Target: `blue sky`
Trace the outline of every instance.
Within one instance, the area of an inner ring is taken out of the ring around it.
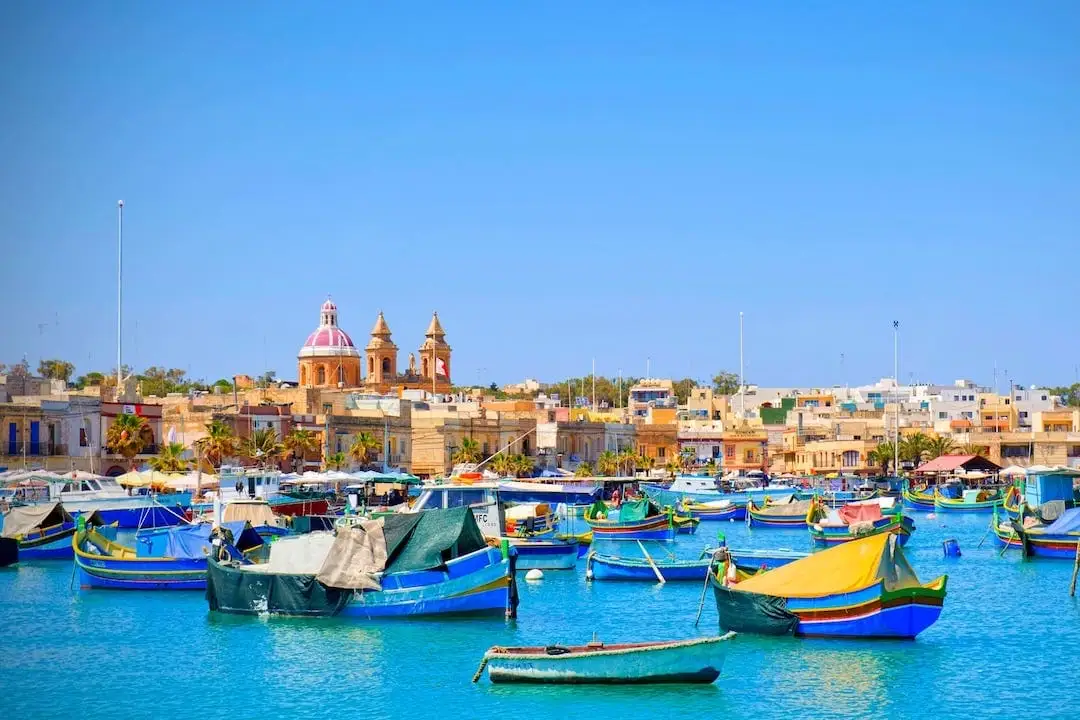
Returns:
[[[892,373],[892,319],[902,323],[902,377],[945,382],[967,376],[989,383],[995,364],[1018,382],[1073,383],[1080,358],[1080,240],[1080,5],[1071,2],[745,3],[158,3],[57,1],[0,5],[0,95],[6,99],[0,144],[3,331],[0,362],[62,356],[84,371],[115,365],[115,203],[125,200],[125,362],[181,367],[207,379],[270,368],[294,377],[296,354],[329,292],[339,304],[342,325],[362,346],[380,308],[385,312],[405,362],[437,308],[453,345],[456,382],[552,379],[589,372],[644,374],[702,377],[738,366],[738,311],[745,311],[747,380],[770,385],[859,383]]]

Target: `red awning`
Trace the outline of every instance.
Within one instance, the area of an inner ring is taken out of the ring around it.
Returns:
[[[876,521],[882,518],[881,508],[878,503],[869,503],[865,504],[851,504],[841,507],[838,512],[840,516],[848,526],[858,522]]]

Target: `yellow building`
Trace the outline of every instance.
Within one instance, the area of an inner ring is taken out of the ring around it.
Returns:
[[[725,430],[721,435],[723,447],[723,456],[722,467],[724,472],[735,471],[766,470],[768,466],[767,451],[768,435],[765,429],[761,427],[754,427],[744,424],[736,428]]]

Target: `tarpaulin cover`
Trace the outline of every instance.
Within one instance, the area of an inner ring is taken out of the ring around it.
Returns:
[[[387,558],[383,530],[384,520],[380,518],[375,520],[366,520],[361,522],[359,527],[349,527],[338,529],[334,543],[317,575],[317,581],[329,587],[362,590],[382,590],[376,574],[383,572]]]
[[[161,557],[202,559],[210,554],[212,525],[208,524],[175,527],[156,532],[145,538],[140,534],[136,546],[138,557]],[[245,522],[221,523],[221,528],[229,533],[232,539],[232,543],[239,551],[247,551],[262,544],[262,539],[254,529]]]
[[[25,534],[37,528],[49,527],[73,521],[72,517],[59,502],[13,507],[3,515],[3,524],[2,537],[14,538]]]
[[[845,524],[850,525],[857,522],[872,522],[882,518],[881,507],[877,504],[873,504],[853,505],[849,504],[842,507],[838,511],[841,518]]]
[[[713,586],[721,630],[771,635],[793,634],[799,621],[798,617],[786,610],[786,598],[767,595],[747,593],[725,587],[715,582]]]
[[[801,517],[806,515],[814,503],[814,500],[796,500],[792,499],[787,502],[771,503],[762,508],[758,508],[754,511],[763,515],[782,517]]]
[[[809,556],[739,583],[737,590],[781,597],[796,597],[807,598],[856,591],[884,579],[887,590],[921,586],[918,578],[903,554],[892,533],[883,533],[851,541]]]
[[[1076,532],[1080,532],[1080,508],[1069,508],[1052,523],[1045,528],[1045,534],[1060,534]]]
[[[659,507],[646,498],[634,501],[624,502],[619,509],[618,522],[635,522],[643,520],[647,517],[654,515],[658,515],[661,511]]]
[[[314,616],[329,616],[335,614],[346,605],[353,591],[328,588],[317,581],[314,575],[278,574],[260,574],[241,571],[233,566],[222,565],[212,560],[208,562],[206,595],[210,609],[249,614],[268,613]]]
[[[950,499],[961,499],[961,489],[959,485],[951,484],[940,485],[938,489],[939,493],[944,497]]]
[[[447,561],[488,547],[469,507],[462,507],[411,514],[418,519],[409,527],[399,521],[411,519],[409,514],[402,514],[386,517],[384,532],[387,548],[387,573],[433,569],[442,567]]]

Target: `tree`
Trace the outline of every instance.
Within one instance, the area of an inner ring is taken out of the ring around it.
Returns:
[[[212,388],[221,388],[222,392],[231,392],[233,388],[233,384],[230,380],[222,378],[217,380],[213,383]]]
[[[928,460],[952,453],[955,448],[955,444],[951,437],[945,436],[937,436],[929,440],[926,450],[926,456]]]
[[[647,471],[645,472],[651,471],[655,464],[655,458],[642,454],[635,459],[635,465],[637,469]]]
[[[881,468],[881,475],[888,475],[890,465],[894,462],[895,447],[891,441],[880,442],[873,450],[868,453],[868,462]]]
[[[266,428],[256,429],[250,437],[244,439],[241,444],[240,452],[243,457],[254,462],[260,467],[268,467],[277,463],[284,451],[284,446],[279,440],[276,430],[270,427]]]
[[[577,467],[574,474],[577,477],[593,477],[595,474],[592,464],[588,462],[581,462]]]
[[[675,393],[678,405],[685,405],[693,389],[698,386],[698,382],[691,378],[684,378],[673,383],[673,389]]]
[[[205,425],[206,436],[196,441],[195,445],[199,455],[204,458],[215,468],[220,468],[225,458],[233,456],[237,453],[239,445],[238,440],[235,436],[231,427],[220,420],[215,419]]]
[[[348,461],[346,454],[342,452],[337,452],[326,456],[325,461],[326,468],[329,470],[342,470],[346,465]]]
[[[967,443],[960,448],[960,453],[966,455],[973,455],[983,457],[989,457],[989,447],[982,445]]]
[[[737,393],[740,387],[739,378],[737,374],[726,371],[721,371],[712,378],[714,393],[721,395],[731,395]]]
[[[451,457],[452,462],[457,463],[478,463],[482,458],[479,442],[472,438],[463,438],[461,447],[456,450]]]
[[[254,383],[256,388],[269,388],[276,380],[276,371],[272,370],[268,370],[256,378]]]
[[[599,455],[597,462],[597,471],[600,475],[607,476],[617,475],[619,470],[619,457],[612,451],[606,450]]]
[[[517,477],[528,477],[532,476],[535,470],[535,465],[533,459],[523,454],[519,454],[511,457],[511,465],[513,474]]]
[[[683,468],[683,459],[681,455],[675,454],[670,457],[664,465],[664,470],[673,478],[682,472]]]
[[[1050,395],[1059,396],[1062,404],[1071,407],[1080,407],[1080,382],[1067,386],[1049,387],[1045,388]]]
[[[632,449],[628,448],[620,453],[618,457],[619,461],[619,473],[621,474],[632,475],[636,466],[638,455]]]
[[[292,460],[297,473],[302,467],[304,456],[317,450],[319,446],[318,439],[313,431],[302,428],[295,428],[283,438],[282,444]]]
[[[112,452],[119,454],[125,458],[131,468],[134,469],[134,459],[146,446],[150,444],[147,440],[150,429],[145,419],[136,415],[121,413],[110,426],[106,433],[106,447]]]
[[[58,359],[51,359],[49,360],[43,360],[39,363],[38,370],[39,375],[48,379],[61,380],[66,383],[71,377],[74,371],[75,367],[72,363]]]
[[[348,451],[349,456],[353,458],[361,467],[376,456],[376,451],[381,446],[379,441],[371,432],[363,431],[356,435]]]
[[[489,463],[490,469],[501,477],[508,477],[514,474],[515,469],[512,457],[504,453],[499,453],[492,457]]]
[[[167,473],[183,472],[188,469],[190,465],[190,461],[183,457],[187,450],[183,443],[175,442],[171,442],[162,446],[158,455],[149,461],[151,468],[157,471]]]
[[[902,438],[900,442],[900,456],[902,460],[912,462],[916,467],[923,462],[929,450],[930,438],[921,432],[918,432]]]

